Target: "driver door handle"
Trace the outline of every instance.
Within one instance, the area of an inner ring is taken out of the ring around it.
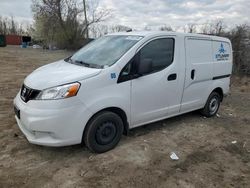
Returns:
[[[168,81],[176,80],[177,78],[177,74],[175,73],[171,74],[168,76]]]

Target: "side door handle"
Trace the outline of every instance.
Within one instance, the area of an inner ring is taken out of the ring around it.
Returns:
[[[195,76],[195,70],[194,68],[191,72],[191,79],[193,80]]]
[[[168,81],[176,80],[177,78],[177,74],[175,73],[171,74],[168,76]]]

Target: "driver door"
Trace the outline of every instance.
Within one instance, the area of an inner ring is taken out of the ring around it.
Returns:
[[[138,77],[140,78],[132,79],[131,84],[131,127],[135,127],[145,123],[147,123],[162,119],[170,114],[178,113],[180,109],[181,97],[183,86],[178,83],[179,66],[177,66],[176,50],[174,49],[175,43],[175,37],[160,37],[152,40],[146,43],[137,53],[138,57],[137,63],[143,62],[144,59],[148,59],[152,61],[152,70],[148,74]]]

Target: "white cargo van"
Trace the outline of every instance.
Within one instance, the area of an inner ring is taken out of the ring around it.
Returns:
[[[98,153],[107,151],[115,147],[123,134],[132,128],[195,110],[200,109],[203,115],[210,117],[216,114],[224,95],[229,92],[230,75],[232,70],[232,49],[230,41],[225,38],[195,34],[167,32],[127,32],[123,33],[110,34],[93,41],[70,57],[39,68],[27,76],[21,89],[14,100],[15,118],[20,129],[31,143],[49,146],[62,146],[83,143],[91,150]]]

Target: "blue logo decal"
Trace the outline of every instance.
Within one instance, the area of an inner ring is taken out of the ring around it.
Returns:
[[[219,50],[219,53],[225,53],[226,51],[224,48],[223,44],[222,42]]]
[[[224,61],[229,59],[229,54],[227,54],[225,48],[224,50],[224,46],[222,42],[219,48],[218,52],[219,53],[215,55],[216,60],[219,61]]]
[[[111,73],[111,79],[115,79],[116,77],[116,73]]]

